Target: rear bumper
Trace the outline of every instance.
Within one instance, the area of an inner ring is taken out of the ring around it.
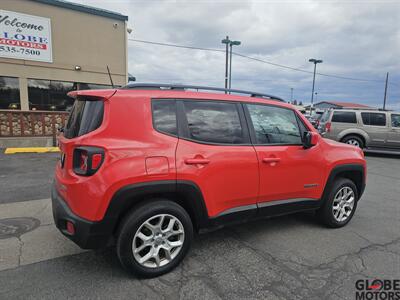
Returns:
[[[73,241],[79,246],[84,249],[92,249],[103,248],[109,245],[112,241],[112,235],[113,227],[109,223],[104,221],[96,222],[92,222],[84,219],[74,214],[58,193],[53,183],[51,194],[53,217],[57,228],[67,237]],[[68,232],[66,228],[67,221],[73,223],[76,232],[73,235]]]

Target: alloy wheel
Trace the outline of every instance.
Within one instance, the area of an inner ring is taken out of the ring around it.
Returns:
[[[360,147],[360,145],[359,141],[358,141],[354,139],[350,139],[346,141],[346,143],[354,146]]]
[[[347,220],[350,216],[353,210],[355,201],[355,194],[353,190],[349,186],[345,186],[340,189],[336,194],[334,198],[333,203],[332,209],[335,220],[339,222],[343,222]]]
[[[148,219],[139,227],[133,239],[132,245],[132,249],[135,260],[141,265],[148,268],[156,268],[164,266],[171,262],[179,253],[183,247],[185,236],[184,228],[179,219],[172,215],[168,214],[159,214]]]

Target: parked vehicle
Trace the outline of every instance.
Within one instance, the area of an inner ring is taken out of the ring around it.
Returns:
[[[83,248],[99,248],[114,244],[121,264],[130,271],[143,277],[152,277],[166,273],[179,264],[188,251],[195,232],[204,232],[230,224],[266,217],[308,210],[316,211],[317,217],[327,226],[335,228],[345,226],[352,218],[365,187],[366,165],[362,150],[355,147],[323,139],[305,118],[290,105],[273,96],[234,90],[230,92],[247,96],[218,93],[221,89],[204,87],[130,84],[124,88],[112,90],[75,91],[70,93],[76,100],[64,132],[59,138],[61,159],[56,168],[52,194],[53,214],[56,225],[62,233]],[[198,92],[206,89],[213,92]]]
[[[316,114],[310,115],[309,114],[305,115],[305,116],[309,122],[313,125],[313,127],[317,129],[319,125],[319,121],[322,116],[322,114],[318,113],[314,113]]]
[[[395,150],[400,151],[400,113],[396,112],[372,110],[338,109],[332,109],[326,111],[322,117],[318,129],[324,137],[356,146],[360,148]]]

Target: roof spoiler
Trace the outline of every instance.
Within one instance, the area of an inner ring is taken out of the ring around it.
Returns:
[[[91,100],[93,101],[102,99],[103,100],[107,100],[109,99],[116,93],[117,89],[106,89],[102,90],[80,90],[72,91],[66,94],[70,97],[79,100],[84,98],[84,100]]]

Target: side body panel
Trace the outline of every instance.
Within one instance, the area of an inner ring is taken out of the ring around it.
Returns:
[[[176,154],[177,160],[177,181],[182,180],[191,181],[197,184],[201,190],[208,210],[208,216],[212,217],[230,209],[241,206],[256,206],[259,180],[258,176],[258,163],[256,154],[252,146],[226,146],[201,144],[180,138]],[[209,159],[209,163],[203,165],[187,164],[186,159]]]
[[[141,182],[176,180],[175,155],[178,138],[166,135],[153,130],[150,98],[142,97],[132,97],[128,94],[118,95],[118,93],[105,103],[105,113],[103,123],[100,128],[86,135],[70,140],[60,136],[59,141],[61,151],[66,154],[66,161],[63,169],[58,163],[55,175],[57,189],[72,211],[79,216],[90,221],[97,221],[102,219],[109,205],[111,199],[118,190],[125,186]],[[72,170],[72,163],[73,149],[79,146],[92,146],[105,148],[105,160],[100,170],[92,176],[86,177],[76,175]]]
[[[388,133],[387,142],[388,147],[400,148],[400,113],[391,113],[390,116],[390,129]]]

